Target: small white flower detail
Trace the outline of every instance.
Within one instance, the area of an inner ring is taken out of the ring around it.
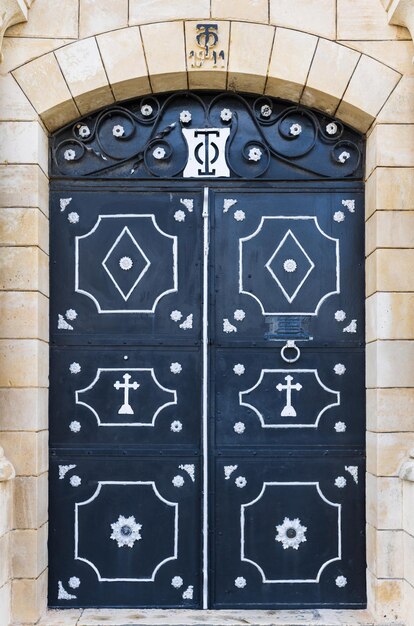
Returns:
[[[76,433],[80,431],[81,429],[81,425],[79,421],[73,421],[69,424],[69,428],[72,432]]]
[[[244,365],[239,363],[240,364],[235,364],[233,368],[233,372],[237,375],[243,375],[245,372],[245,367]]]
[[[338,576],[335,581],[336,586],[337,586],[340,588],[342,588],[346,586],[347,585],[347,581],[346,577],[342,576]]]
[[[248,155],[248,159],[251,161],[255,161],[256,162],[260,160],[262,156],[262,152],[259,148],[255,147],[252,147],[249,151]]]
[[[174,576],[171,581],[171,585],[175,588],[177,589],[182,587],[183,585],[183,580],[181,576]]]
[[[179,222],[184,222],[186,217],[185,213],[181,210],[177,210],[174,214],[174,219]]]
[[[266,104],[262,106],[260,111],[262,116],[266,118],[271,116],[272,112],[272,108],[268,105]]]
[[[78,131],[79,136],[83,138],[86,138],[90,136],[90,130],[88,126],[86,125],[81,125]]]
[[[68,309],[65,314],[65,315],[67,319],[72,321],[76,319],[77,318],[77,314],[76,310],[72,309]]]
[[[336,432],[341,433],[346,431],[346,424],[342,421],[338,421],[337,423],[336,421],[334,428]]]
[[[183,110],[180,114],[180,121],[184,124],[188,123],[190,122],[192,118],[191,113],[187,110]]]
[[[348,160],[349,160],[351,156],[349,152],[345,151],[343,151],[338,157],[338,161],[343,164]]]
[[[276,526],[277,533],[275,539],[277,542],[281,542],[284,549],[292,548],[295,550],[299,549],[300,544],[307,541],[306,536],[307,527],[302,525],[300,519],[296,518],[292,520],[286,517],[285,516],[283,524]]]
[[[136,542],[142,539],[140,532],[142,528],[142,524],[136,522],[135,516],[125,517],[120,515],[117,521],[111,524],[112,532],[109,539],[116,541],[119,548],[127,546],[126,547],[132,548]]]
[[[67,217],[68,221],[72,224],[75,224],[79,222],[79,214],[76,212],[70,212]]]
[[[172,364],[171,362],[170,369],[171,373],[176,374],[177,374],[181,373],[182,369],[182,365],[178,362],[173,362]]]
[[[228,333],[230,333],[237,332],[237,328],[233,325],[230,322],[228,318],[224,318],[223,321],[223,332]]]
[[[230,208],[236,204],[237,204],[237,200],[235,199],[224,199],[223,206],[223,212],[226,213],[227,213]]]
[[[228,466],[224,466],[224,474],[225,480],[229,480],[231,476],[231,475],[238,467],[238,465],[230,465]]]
[[[247,582],[245,578],[240,576],[235,579],[234,583],[236,587],[241,589],[242,588],[246,587]]]
[[[133,262],[131,258],[127,256],[123,256],[119,261],[119,265],[122,270],[126,271],[130,270],[133,266]]]
[[[76,154],[75,150],[71,149],[67,149],[64,153],[64,159],[68,161],[74,160],[76,156]]]
[[[302,130],[301,124],[295,123],[291,125],[289,131],[290,135],[295,136],[301,134]]]
[[[245,218],[245,212],[241,210],[238,210],[234,212],[234,219],[237,221],[243,221]]]
[[[58,314],[58,329],[61,330],[73,330],[73,326],[68,323],[61,314]]]
[[[193,325],[193,314],[191,314],[186,317],[186,319],[178,326],[182,329],[185,330],[192,329]]]
[[[345,311],[341,310],[337,310],[335,313],[335,317],[334,315],[336,321],[341,322],[345,320],[346,316],[346,315]]]
[[[343,330],[344,333],[356,333],[357,331],[357,320],[355,319],[353,319],[348,326],[346,326]]]
[[[71,594],[67,592],[63,586],[62,581],[58,580],[58,599],[61,600],[70,600],[75,599],[78,597],[75,595]]]
[[[233,428],[236,434],[243,434],[245,431],[245,425],[244,423],[239,421],[235,423]]]
[[[69,587],[73,588],[71,589],[78,589],[81,583],[80,579],[78,577],[72,576],[68,581]]]
[[[153,112],[153,109],[151,105],[147,104],[142,106],[141,107],[141,114],[146,117],[150,116]]]
[[[334,135],[337,133],[338,129],[337,123],[331,122],[326,125],[326,132],[330,135]]]
[[[72,200],[72,198],[61,198],[60,201],[60,207],[62,213],[70,203]]]
[[[114,125],[112,129],[112,132],[113,136],[118,138],[124,136],[125,132],[125,130],[123,126],[121,125]]]
[[[339,375],[343,375],[345,373],[346,369],[346,367],[341,363],[339,363],[335,365],[333,369],[334,369],[335,374]]]
[[[244,310],[238,309],[234,311],[234,319],[237,321],[242,321],[244,320],[246,315]]]
[[[190,477],[193,483],[194,481],[195,483],[195,465],[193,464],[182,464],[184,465],[179,465],[179,469],[180,469],[186,472]]]
[[[176,433],[181,431],[183,427],[181,422],[179,420],[175,420],[171,423],[170,430],[175,433]]]
[[[160,160],[164,159],[166,155],[166,153],[165,149],[161,147],[158,147],[154,149],[152,154],[155,159]]]
[[[72,487],[76,487],[80,486],[81,482],[81,478],[77,475],[73,475],[70,479],[70,484]]]
[[[238,476],[235,480],[235,485],[239,488],[243,488],[246,486],[247,482],[246,478],[243,476]]]
[[[175,310],[171,312],[170,317],[172,321],[177,322],[181,320],[183,316],[182,315],[181,311],[177,310]]]
[[[291,273],[297,270],[297,262],[292,259],[286,259],[284,262],[283,267],[286,272]]]
[[[347,483],[346,478],[343,476],[339,476],[335,479],[335,483],[334,483],[336,487],[341,489],[345,487]]]
[[[337,223],[343,222],[345,218],[345,214],[341,211],[336,211],[333,216],[334,221],[339,222]]]
[[[352,213],[356,212],[355,211],[355,199],[345,199],[347,200],[342,200],[342,205],[346,207]]]
[[[183,486],[184,484],[184,479],[182,476],[178,475],[177,475],[172,479],[172,483],[174,487],[179,488]]]
[[[194,204],[194,200],[192,199],[185,198],[181,198],[180,201],[181,204],[185,206],[190,213],[193,212]]]
[[[79,363],[75,362],[74,362],[70,364],[69,369],[70,373],[73,374],[77,374],[81,372],[81,367]]]
[[[222,121],[227,122],[231,120],[233,115],[230,109],[226,108],[224,110],[223,108],[220,114],[220,117]]]
[[[345,471],[346,471],[351,474],[351,475],[353,478],[355,483],[358,484],[358,466],[345,466]]]
[[[59,465],[58,469],[59,475],[59,480],[63,480],[67,472],[71,470],[72,469],[76,468],[76,465],[74,464],[70,464],[72,465]]]
[[[186,590],[183,592],[182,597],[184,599],[192,600],[193,598],[193,596],[194,590],[192,585],[189,585]]]

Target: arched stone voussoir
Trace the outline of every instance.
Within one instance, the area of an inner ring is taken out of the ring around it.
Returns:
[[[336,116],[359,131],[366,132],[401,78],[401,74],[382,63],[341,44],[306,33],[262,24],[221,20],[215,20],[219,26],[219,51],[224,52],[215,66],[211,63],[196,64],[190,51],[197,50],[195,41],[197,21],[172,21],[128,27],[74,42],[25,64],[12,73],[48,129],[52,131],[90,112],[114,103],[148,94],[190,89],[226,89],[261,94],[291,100]]]

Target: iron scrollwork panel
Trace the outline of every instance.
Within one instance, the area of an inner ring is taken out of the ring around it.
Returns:
[[[80,457],[56,457],[51,460],[51,484],[55,496],[51,504],[49,601],[51,606],[60,607],[83,606],[155,606],[198,607],[200,579],[199,568],[199,498],[200,468],[193,458],[165,458],[162,462],[149,458],[145,460],[105,460]]]
[[[214,588],[214,604],[215,608],[236,607],[276,607],[280,608],[333,607],[356,608],[364,606],[365,598],[363,478],[364,464],[360,457],[308,458],[303,455],[292,458],[250,460],[245,457],[230,457],[216,462],[216,496],[217,500],[215,561],[225,566],[217,567]]]
[[[250,341],[274,347],[274,342],[288,340],[309,341],[318,345],[333,344],[362,345],[364,338],[364,314],[362,294],[364,289],[363,256],[363,209],[362,194],[358,188],[353,187],[341,192],[304,191],[287,192],[279,191],[270,193],[256,189],[239,192],[217,192],[214,198],[216,226],[216,287],[217,291],[216,338],[219,343]]]
[[[80,191],[56,192],[52,193],[52,251],[53,261],[51,278],[55,296],[51,308],[51,339],[57,343],[78,343],[86,333],[90,343],[113,343],[121,338],[126,342],[167,343],[192,343],[200,337],[200,257],[200,242],[202,199],[200,191],[178,193],[166,191],[116,192]]]

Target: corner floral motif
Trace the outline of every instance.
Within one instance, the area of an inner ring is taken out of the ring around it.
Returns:
[[[224,474],[225,480],[229,480],[232,474],[238,467],[238,465],[227,465],[229,466],[224,466]]]
[[[61,600],[68,600],[77,599],[77,596],[69,593],[66,591],[63,585],[62,581],[58,580],[58,599]]]
[[[338,375],[343,375],[346,371],[346,367],[341,363],[337,363],[334,367],[334,373]]]
[[[357,320],[355,319],[353,319],[348,326],[346,326],[343,330],[344,333],[356,333],[357,331]]]
[[[193,464],[181,464],[178,468],[184,471],[188,474],[194,484],[195,480],[195,465]]]
[[[232,114],[233,115],[230,109],[226,108],[224,109],[222,109],[220,115],[221,120],[225,122],[229,122],[232,118]]]
[[[61,212],[65,211],[65,210],[72,200],[72,198],[61,198],[60,201],[60,208]]]
[[[229,320],[228,318],[224,318],[223,321],[223,332],[228,333],[238,332],[236,326],[232,325]]]
[[[236,309],[233,316],[235,320],[240,322],[244,320],[246,316],[245,311],[241,309]]]
[[[341,489],[345,487],[347,483],[346,478],[342,476],[338,476],[335,480],[334,484],[335,484],[336,487]]]
[[[182,587],[184,583],[183,584],[183,579],[182,577],[177,575],[178,576],[174,576],[171,581],[171,585],[175,588],[178,589]]]
[[[246,587],[247,583],[246,579],[244,577],[240,576],[235,579],[234,583],[236,587],[241,589]]]
[[[245,218],[245,212],[241,210],[236,210],[234,213],[234,219],[237,221],[243,221]]]
[[[275,537],[275,541],[282,543],[283,549],[293,548],[295,550],[299,550],[300,544],[307,541],[306,537],[307,527],[303,526],[299,518],[292,519],[285,517],[282,524],[276,526],[277,533]]]
[[[262,156],[262,152],[259,148],[255,147],[252,147],[249,151],[248,156],[248,160],[256,162],[260,160]]]
[[[76,421],[71,421],[69,425],[69,428],[71,432],[77,433],[81,430],[81,426],[80,422],[75,420]]]
[[[187,589],[183,592],[182,597],[183,599],[192,600],[194,591],[193,585],[191,585],[187,587]]]
[[[151,105],[147,104],[142,106],[141,107],[141,114],[145,117],[150,117],[153,112],[153,108]]]
[[[121,125],[114,125],[112,129],[112,133],[114,137],[119,138],[124,136],[125,132],[125,130],[123,126]]]
[[[181,320],[183,316],[181,312],[182,311],[177,310],[173,310],[170,315],[170,319],[175,322],[177,322]]]
[[[59,465],[58,468],[59,480],[63,480],[68,471],[77,467],[76,464],[73,464],[69,465]]]
[[[170,428],[170,430],[175,433],[179,432],[181,431],[183,427],[181,422],[179,420],[175,420],[171,423]]]
[[[70,578],[69,577],[68,583],[69,587],[73,588],[71,589],[76,589],[80,587],[81,582],[79,578],[75,576],[74,576]]]
[[[177,210],[174,214],[174,219],[178,222],[184,222],[186,217],[185,213],[181,210]]]
[[[184,482],[185,482],[183,477],[179,475],[177,475],[173,477],[172,482],[173,486],[177,488],[181,488],[184,484]]]
[[[300,124],[296,123],[295,123],[291,125],[289,130],[289,134],[293,136],[298,136],[302,131],[302,127]]]
[[[342,421],[338,421],[337,423],[336,421],[334,428],[336,432],[341,433],[346,431],[346,424]]]
[[[181,198],[180,201],[181,204],[185,206],[190,213],[193,212],[194,204],[194,200],[192,199],[185,198]]]
[[[332,122],[331,122],[327,124],[325,129],[328,135],[335,135],[338,131],[338,127],[336,123]]]
[[[73,331],[74,330],[73,326],[68,323],[61,314],[58,314],[58,324],[57,326],[59,330],[69,330]]]
[[[153,150],[153,157],[157,160],[161,160],[165,158],[166,154],[166,153],[165,149],[161,147],[158,147]]]
[[[245,477],[243,476],[238,476],[235,480],[235,485],[239,488],[243,488],[247,485],[247,481]]]
[[[239,363],[234,365],[233,370],[234,373],[239,376],[243,375],[245,372],[245,366],[242,364]]]
[[[180,118],[181,123],[186,124],[190,122],[192,118],[191,113],[187,110],[183,110],[180,114],[179,120]]]
[[[262,117],[266,118],[270,117],[272,113],[272,107],[266,104],[261,107],[260,112]]]
[[[81,478],[77,475],[72,475],[69,481],[71,486],[76,488],[77,487],[81,485]]]
[[[355,483],[358,484],[358,466],[345,466],[345,471],[347,471],[352,477]]]
[[[340,588],[342,588],[346,586],[347,584],[347,578],[343,576],[338,576],[335,580],[335,584]]]
[[[171,373],[176,374],[180,374],[182,371],[182,365],[178,362],[174,362],[170,364],[170,369]]]
[[[74,362],[70,364],[69,369],[70,373],[73,374],[77,374],[81,372],[81,367],[79,363],[75,362]]]
[[[245,431],[245,425],[243,422],[239,421],[234,424],[233,429],[236,434],[243,434]]]
[[[286,272],[289,273],[295,272],[297,268],[297,264],[295,260],[289,258],[284,261],[283,267]]]
[[[349,160],[351,156],[349,152],[345,151],[343,151],[338,157],[338,161],[343,164],[348,160]]]
[[[193,314],[191,314],[186,317],[186,319],[178,327],[184,330],[192,329],[193,327]]]
[[[130,270],[133,266],[133,262],[131,258],[127,256],[123,256],[119,261],[119,266],[122,270],[126,271]]]
[[[339,223],[343,222],[345,218],[345,213],[344,215],[343,211],[336,211],[333,216],[333,220]]]
[[[140,532],[142,528],[142,524],[136,522],[135,516],[130,516],[127,518],[120,514],[118,520],[110,525],[112,529],[110,539],[116,541],[119,548],[124,547],[132,548],[136,541],[143,539]]]
[[[224,199],[223,206],[223,213],[227,213],[230,208],[236,204],[237,204],[238,201],[235,199]]]
[[[346,316],[346,315],[345,311],[341,310],[337,310],[334,315],[335,319],[337,322],[341,322],[345,320]]]
[[[352,213],[356,212],[355,211],[355,199],[346,199],[342,200],[342,205],[347,208]]]

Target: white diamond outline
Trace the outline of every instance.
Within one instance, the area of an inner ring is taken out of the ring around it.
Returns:
[[[291,304],[311,272],[316,267],[312,260],[307,253],[294,234],[291,229],[288,229],[276,249],[271,256],[265,265],[266,268],[269,272],[282,291],[289,304]],[[273,271],[270,266],[275,257],[285,242],[289,235],[292,237],[298,246],[302,251],[304,255],[308,260],[311,266],[294,292],[292,296],[288,294],[277,277]]]
[[[125,226],[111,247],[106,256],[102,262],[102,265],[106,271],[124,300],[126,303],[130,296],[149,268],[151,264],[150,260],[148,258],[136,240],[127,226]],[[119,286],[116,280],[106,265],[107,260],[111,255],[113,251],[122,237],[123,237],[126,231],[127,233],[143,257],[146,262],[145,266],[139,275],[137,279],[129,291],[126,296]]]

